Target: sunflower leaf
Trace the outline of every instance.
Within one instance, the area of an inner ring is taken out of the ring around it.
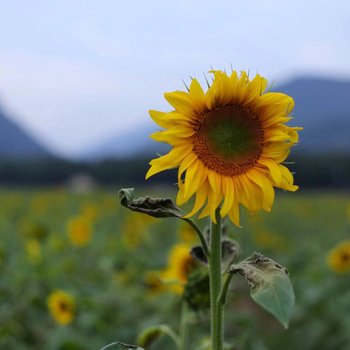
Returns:
[[[254,253],[248,258],[236,265],[231,265],[229,273],[239,273],[247,280],[251,288],[250,293],[251,296],[254,301],[276,317],[277,320],[286,328],[287,328],[294,304],[295,298],[292,284],[289,278],[287,269],[282,266],[273,260],[258,253]]]
[[[126,344],[118,341],[113,343],[112,343],[106,346],[99,350],[105,350],[109,349],[116,350],[145,350],[137,346],[133,345]]]
[[[140,212],[154,217],[161,218],[176,217],[181,219],[184,214],[184,212],[174,204],[172,200],[168,198],[153,198],[148,196],[144,198],[133,199],[134,188],[126,188],[119,191],[119,197],[121,205],[122,205],[133,211]]]

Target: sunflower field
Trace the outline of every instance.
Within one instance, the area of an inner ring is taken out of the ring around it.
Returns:
[[[145,328],[160,324],[180,328],[187,291],[186,286],[195,272],[200,275],[203,269],[188,254],[190,247],[198,243],[195,233],[189,225],[173,219],[159,220],[127,210],[119,205],[116,188],[88,193],[74,193],[59,189],[35,190],[18,190],[2,189],[0,212],[0,299],[0,349],[53,349],[68,350],[99,349],[115,340],[136,343],[138,335]],[[272,257],[288,268],[295,290],[296,302],[289,328],[286,332],[272,316],[254,304],[248,296],[246,282],[238,276],[234,276],[231,287],[235,292],[232,298],[229,292],[226,316],[226,339],[234,339],[240,349],[298,349],[302,338],[303,349],[347,349],[350,342],[350,297],[350,197],[343,193],[317,192],[300,192],[290,196],[278,193],[272,213],[242,214],[242,228],[238,228],[227,222],[227,234],[233,238],[239,238],[243,258],[252,251],[257,251]],[[196,303],[187,307],[187,327],[192,337],[204,342],[208,326],[208,309],[204,297]],[[161,337],[146,349],[171,349],[172,345],[167,337]],[[167,188],[167,193],[172,197],[172,190]]]

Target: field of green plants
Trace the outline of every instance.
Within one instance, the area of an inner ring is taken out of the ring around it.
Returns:
[[[196,236],[186,224],[175,219],[156,219],[132,212],[119,205],[116,188],[89,193],[70,193],[62,189],[19,190],[1,189],[0,197],[0,349],[84,350],[98,349],[117,340],[132,344],[136,344],[138,334],[146,327],[159,324],[168,324],[176,330],[181,322],[183,285],[189,275],[176,264],[196,241]],[[284,330],[272,316],[256,305],[249,297],[249,287],[239,275],[233,278],[231,288],[235,290],[234,297],[229,294],[226,315],[226,339],[235,341],[238,349],[270,350],[277,349],[350,349],[350,251],[334,251],[331,259],[329,253],[339,244],[350,240],[350,193],[310,192],[301,190],[294,194],[278,192],[272,212],[251,215],[243,211],[243,228],[239,229],[227,223],[228,234],[240,243],[243,258],[257,251],[272,258],[288,268],[296,296],[296,304],[288,331]],[[204,306],[194,311],[187,311],[187,326],[191,339],[204,339],[209,336],[208,311]],[[145,350],[172,350],[174,345],[164,336]],[[208,223],[202,219],[198,224],[203,227]],[[172,193],[168,188],[167,196]]]

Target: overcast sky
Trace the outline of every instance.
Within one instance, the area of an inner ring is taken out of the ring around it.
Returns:
[[[253,74],[258,72],[278,84],[298,75],[307,74],[350,78],[350,1],[251,0],[208,1],[204,0],[160,1],[75,0],[35,1],[12,0],[1,2],[0,23],[0,104],[18,121],[40,140],[54,150],[66,155],[71,155],[102,141],[139,127],[150,122],[147,111],[151,109],[169,109],[163,98],[163,92],[183,88],[182,78],[188,82],[190,76],[202,77],[212,66],[218,69],[247,69]]]

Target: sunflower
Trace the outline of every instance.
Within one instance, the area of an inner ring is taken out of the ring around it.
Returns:
[[[160,280],[169,285],[167,289],[177,294],[182,294],[184,285],[187,281],[188,277],[195,268],[195,262],[190,253],[191,247],[188,243],[184,243],[182,244],[178,244],[173,247],[169,254],[168,260],[168,264],[167,268],[160,273]]]
[[[69,324],[73,321],[75,314],[75,301],[73,296],[61,290],[56,290],[50,294],[47,300],[47,304],[51,315],[56,322],[61,325],[65,325]]]
[[[286,126],[295,103],[290,96],[275,92],[266,92],[267,80],[257,74],[251,81],[244,70],[239,76],[234,70],[230,76],[222,71],[211,71],[213,78],[212,84],[208,85],[208,89],[205,93],[197,80],[193,78],[188,91],[176,91],[163,95],[174,109],[169,112],[150,111],[150,115],[155,122],[164,129],[151,135],[154,140],[169,143],[172,147],[168,154],[152,160],[146,178],[165,170],[178,167],[178,185],[179,189],[176,200],[178,205],[182,205],[196,195],[193,209],[186,217],[191,217],[203,208],[199,218],[209,216],[216,223],[215,210],[220,206],[220,216],[227,216],[239,227],[239,206],[243,204],[251,213],[260,210],[270,211],[274,200],[274,186],[289,191],[295,191],[299,188],[293,184],[293,176],[286,166],[282,165],[289,153],[290,149],[298,140],[297,131],[303,128]]]
[[[330,251],[327,260],[329,267],[334,271],[338,273],[345,273],[350,272],[350,240],[348,240],[341,243]]]
[[[72,244],[79,247],[85,246],[88,244],[92,237],[92,226],[90,220],[85,217],[81,216],[80,216],[72,218],[68,222],[68,237]]]

